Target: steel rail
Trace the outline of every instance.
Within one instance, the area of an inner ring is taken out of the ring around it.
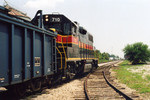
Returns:
[[[110,83],[108,79],[107,79],[104,71],[102,71],[104,78],[108,85],[112,88],[118,93],[123,96],[126,100],[133,100],[133,99],[118,89]],[[91,99],[88,92],[87,85],[87,81],[91,73],[90,72],[87,76],[87,77],[84,82],[84,91],[86,98],[86,100],[91,100]],[[107,67],[106,66],[114,65],[113,64],[118,63],[116,62],[114,63],[109,63],[101,66]]]
[[[87,85],[87,81],[89,77],[91,74],[92,73],[89,73],[86,78],[84,82],[84,91],[86,99],[87,100],[91,100],[88,92]],[[107,63],[104,65],[101,66],[108,66],[112,64],[110,61],[109,63]],[[115,61],[115,63],[116,63],[116,62]]]
[[[84,82],[84,91],[86,98],[86,100],[90,100],[90,98],[87,88],[87,80],[89,77],[91,73],[90,72],[87,76],[87,77]]]
[[[88,80],[84,81],[84,91],[86,98],[86,100],[90,100],[90,99],[87,88],[87,81]]]
[[[103,73],[104,78],[109,86],[113,88],[116,92],[123,96],[126,100],[133,100],[133,99],[118,89],[110,83],[106,76],[104,70]]]
[[[89,73],[86,78],[84,82],[84,91],[86,99],[87,100],[91,100],[88,92],[87,85],[87,81],[91,73]],[[101,66],[107,66],[112,65],[118,62],[119,61],[115,62],[109,62],[104,65]]]

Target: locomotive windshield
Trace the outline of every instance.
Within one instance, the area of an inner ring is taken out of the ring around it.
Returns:
[[[73,24],[73,22],[68,19],[68,18],[63,15],[57,15],[52,14],[48,15],[44,15],[44,19],[43,23],[44,21],[44,26],[46,29],[55,28],[57,30],[58,34],[65,35],[70,35],[76,33],[76,28]]]
[[[50,28],[54,28],[59,32],[61,32],[61,23],[52,23],[48,26],[46,27]]]

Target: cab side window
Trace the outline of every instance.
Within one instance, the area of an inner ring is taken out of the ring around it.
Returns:
[[[70,23],[64,23],[64,35],[70,35],[71,34],[70,31]]]
[[[72,26],[72,27],[71,31],[72,29],[71,33],[76,36],[77,34],[77,28],[74,26]]]

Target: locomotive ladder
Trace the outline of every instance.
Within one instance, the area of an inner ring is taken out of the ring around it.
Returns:
[[[56,41],[55,37],[52,41],[52,48],[53,46],[52,53],[52,67],[53,65],[52,70],[54,70],[56,73],[57,69],[57,64],[56,60],[57,62],[56,57]]]

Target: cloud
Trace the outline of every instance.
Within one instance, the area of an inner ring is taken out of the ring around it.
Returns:
[[[54,8],[58,2],[59,3],[64,2],[64,0],[29,0],[25,3],[24,7],[29,8],[37,9],[38,8],[44,8],[49,7],[50,9],[50,7]]]

